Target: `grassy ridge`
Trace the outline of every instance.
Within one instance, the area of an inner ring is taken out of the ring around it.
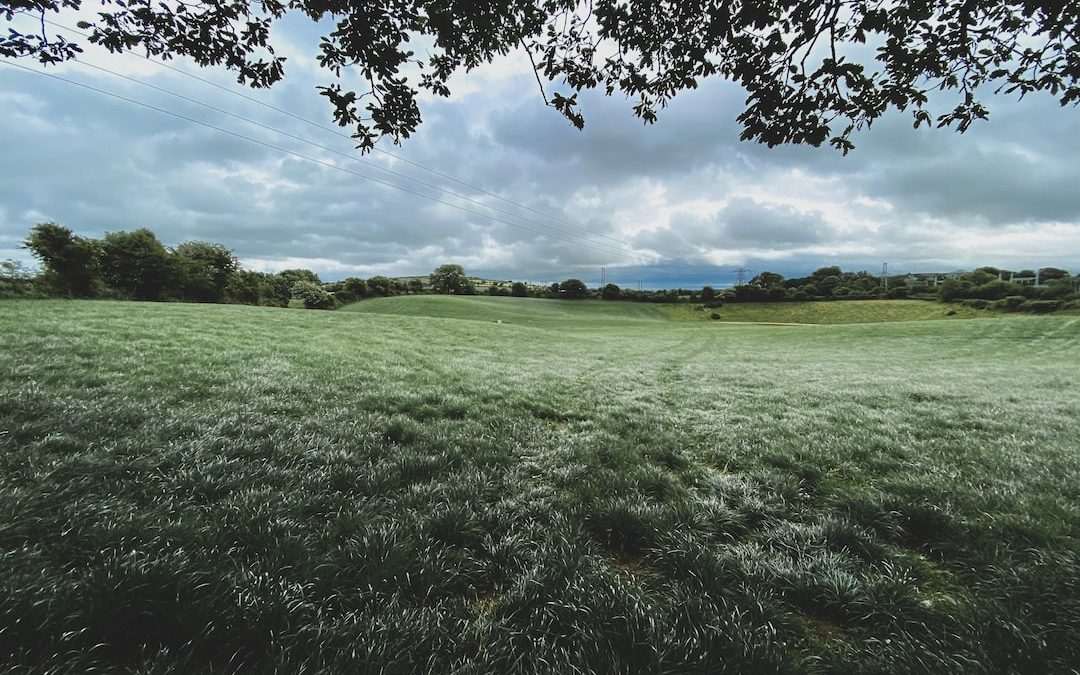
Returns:
[[[631,320],[652,320],[697,321],[708,320],[713,312],[719,314],[723,322],[832,324],[935,320],[959,318],[981,318],[1001,316],[960,305],[950,305],[918,300],[860,300],[821,302],[731,303],[715,309],[701,309],[699,305],[681,304],[658,304],[588,300],[552,300],[525,298],[445,296],[401,296],[368,300],[343,307],[343,311],[366,313],[498,321],[529,325],[558,325],[569,327],[579,324]]]
[[[643,303],[607,302],[596,300],[554,300],[531,298],[464,296],[419,295],[371,299],[345,306],[340,311],[375,314],[447,318],[510,323],[520,325],[568,327],[584,323],[595,328],[600,324],[630,321],[663,321],[671,318],[671,313],[663,306]]]
[[[825,302],[739,303],[729,303],[716,310],[724,321],[803,323],[828,324],[934,320],[960,318],[991,318],[999,315],[961,305],[945,305],[935,302],[916,300],[845,300]]]
[[[743,326],[573,315],[578,304],[528,325],[493,323],[495,316],[528,316],[546,306],[476,298],[459,310],[488,323],[358,312],[303,312],[243,307],[87,302],[0,302],[0,660],[65,671],[121,667],[144,671],[546,672],[643,670],[659,672],[1062,672],[1080,662],[1080,455],[1080,321],[1073,317],[799,327]]]

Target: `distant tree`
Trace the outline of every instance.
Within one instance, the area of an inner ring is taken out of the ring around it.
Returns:
[[[463,294],[469,282],[461,265],[453,264],[444,264],[435,269],[429,276],[429,282],[435,292],[442,294]]]
[[[752,278],[749,283],[750,285],[765,288],[782,285],[784,278],[781,274],[766,271],[760,273]]]
[[[366,281],[362,279],[353,277],[348,277],[342,283],[342,288],[352,299],[359,300],[367,297],[370,293],[368,285]]]
[[[746,284],[748,285],[735,286],[732,290],[733,294],[733,299],[738,302],[765,302],[769,300],[769,295],[768,290],[759,286]]]
[[[557,282],[550,284],[547,290],[549,297],[554,298],[559,298],[561,291],[561,285]]]
[[[714,301],[716,298],[716,291],[713,287],[709,286],[704,286],[701,291],[700,296],[701,300],[706,303]]]
[[[200,241],[188,241],[181,244],[174,249],[175,270],[181,295],[184,299],[199,302],[219,303],[224,300],[230,277],[240,267],[234,253],[220,244]]]
[[[511,289],[511,296],[516,297],[528,297],[528,287],[522,282],[513,282]]]
[[[1072,295],[1073,291],[1073,282],[1068,276],[1064,278],[1054,278],[1047,281],[1044,288],[1040,289],[1039,296],[1045,299],[1064,299]]]
[[[292,288],[292,297],[301,300],[307,309],[332,309],[335,304],[333,296],[324,289],[321,285],[306,280],[302,280],[295,283]]]
[[[981,269],[977,269],[963,276],[966,281],[975,286],[979,286],[990,283],[997,280],[997,276]]]
[[[412,278],[407,282],[408,292],[415,294],[419,294],[423,293],[424,289],[424,284],[421,278]]]
[[[880,288],[881,283],[880,278],[872,275],[865,271],[861,271],[850,275],[847,281],[847,285],[854,291],[859,294],[865,295],[873,292]]]
[[[261,304],[278,304],[274,298],[274,285],[275,275],[249,270],[238,269],[230,275],[226,291],[226,297],[228,301],[237,303],[254,305]]]
[[[620,287],[614,284],[607,284],[602,288],[601,295],[602,299],[607,300],[615,300],[620,299],[621,291]]]
[[[1040,282],[1042,283],[1057,279],[1069,278],[1069,272],[1063,269],[1051,267],[1040,268],[1039,272]]]
[[[998,300],[1010,295],[1016,295],[1021,294],[1024,289],[1019,284],[1011,283],[1007,281],[999,280],[995,276],[989,281],[978,286],[970,285],[964,287],[962,297],[991,300]]]
[[[24,244],[43,265],[45,281],[61,294],[71,297],[88,297],[93,295],[99,276],[98,256],[99,250],[97,243],[93,240],[74,235],[70,229],[53,222],[43,222],[32,227]]]
[[[938,296],[941,302],[952,302],[961,298],[966,297],[966,291],[971,287],[970,283],[960,279],[950,278],[944,280],[938,287]]]
[[[321,285],[321,281],[317,274],[310,270],[299,268],[295,269],[286,269],[278,272],[278,276],[289,283],[290,290],[295,283],[301,281],[306,281],[317,285]]]
[[[837,282],[842,274],[841,268],[837,266],[820,267],[811,274],[811,278],[816,281],[820,281],[833,276],[838,277]]]
[[[379,275],[368,278],[367,282],[371,295],[381,297],[387,297],[391,295],[393,288],[393,281],[387,277]]]
[[[287,307],[292,296],[292,286],[293,282],[289,278],[278,273],[274,274],[267,274],[264,278],[264,285],[260,293],[260,297],[259,304],[280,307]]]
[[[586,285],[580,279],[570,278],[560,284],[560,296],[569,299],[580,299],[586,297],[588,290]]]
[[[111,287],[133,298],[141,300],[158,300],[170,281],[170,254],[152,231],[145,227],[129,232],[124,231],[107,233],[100,243],[99,265],[102,278]]]
[[[18,297],[28,295],[33,292],[33,273],[22,262],[11,259],[0,260],[0,297]]]

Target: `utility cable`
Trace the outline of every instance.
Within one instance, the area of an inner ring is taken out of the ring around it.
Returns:
[[[476,216],[484,218],[551,239],[581,246],[597,251],[597,247],[584,244],[579,240],[566,238],[501,219],[491,215],[474,211],[453,203],[376,178],[260,140],[150,104],[54,74],[44,72],[5,60],[0,60],[0,64],[73,85],[138,106],[152,110],[241,139],[280,152],[329,168],[333,169],[443,205]],[[599,251],[610,255],[610,251]]]
[[[627,242],[595,231],[561,218],[547,214],[538,210],[457,178],[451,175],[375,146],[373,150],[420,169],[545,218],[571,227],[592,236],[606,239],[624,247]],[[193,79],[273,111],[353,142],[353,137],[340,131],[260,100],[189,72],[183,69],[127,48],[121,48],[126,52],[182,75]],[[81,36],[89,39],[89,34],[75,28],[47,19],[41,19],[45,23]]]
[[[574,237],[578,235],[519,215],[436,185],[381,166],[350,153],[344,153],[306,138],[301,137],[196,99],[83,60],[75,60],[75,64],[87,67],[169,95],[283,136],[312,146],[319,149],[376,169],[400,178],[476,205],[534,225],[538,227],[551,229],[563,235]],[[591,243],[615,253],[636,257],[643,263],[647,262],[647,257],[631,249],[616,247],[594,239],[585,239]]]

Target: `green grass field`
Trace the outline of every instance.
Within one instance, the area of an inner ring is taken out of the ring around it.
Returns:
[[[674,320],[668,309],[645,305],[416,296],[361,303],[339,312],[147,303],[8,301],[0,306],[0,662],[17,671],[460,673],[600,672],[1063,673],[1080,665],[1080,318],[1074,316],[793,326]]]
[[[640,322],[668,321],[674,318],[701,318],[692,316],[688,307],[644,303],[608,302],[597,300],[561,300],[503,297],[419,295],[415,296],[399,296],[367,300],[342,307],[339,311],[369,314],[476,320],[490,322],[502,322],[516,325],[557,327],[567,329],[582,327],[595,330],[605,326],[628,327]]]
[[[343,307],[342,311],[367,313],[495,321],[525,325],[546,325],[572,329],[581,324],[597,329],[597,324],[614,322],[624,326],[626,319],[664,321],[712,321],[711,314],[720,314],[720,321],[742,323],[793,323],[824,324],[867,323],[997,317],[1006,316],[963,306],[916,300],[860,300],[821,302],[729,303],[719,308],[708,309],[696,304],[659,304],[603,301],[599,300],[558,300],[473,296],[431,296],[400,296],[368,300]]]
[[[845,300],[824,302],[728,303],[714,310],[705,310],[706,317],[713,312],[719,313],[722,321],[832,324],[849,323],[866,323],[971,318],[990,318],[1002,315],[961,305],[952,305],[920,300]]]

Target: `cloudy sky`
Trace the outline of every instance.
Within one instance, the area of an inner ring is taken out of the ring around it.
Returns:
[[[576,276],[596,285],[603,265],[609,280],[626,286],[727,285],[740,267],[798,276],[824,265],[879,271],[886,260],[891,272],[952,270],[991,265],[1013,269],[1054,266],[1080,270],[1080,110],[1059,107],[1050,97],[990,98],[991,120],[961,135],[945,130],[913,130],[909,117],[891,116],[855,138],[857,148],[845,158],[830,148],[773,148],[738,141],[741,89],[718,79],[681,95],[654,126],[642,126],[625,99],[583,94],[586,130],[578,131],[542,102],[527,60],[518,56],[455,78],[451,99],[423,98],[421,131],[403,145],[362,157],[331,123],[329,108],[314,86],[328,81],[314,63],[315,35],[310,27],[293,20],[277,29],[275,41],[288,58],[286,79],[267,93],[236,86],[227,73],[174,65],[320,126],[311,125],[130,54],[110,55],[88,48],[84,61],[258,122],[261,127],[85,65],[67,64],[47,71],[220,128],[238,136],[39,75],[0,65],[0,131],[5,139],[0,167],[0,257],[31,261],[20,245],[30,225],[55,220],[87,236],[148,226],[169,246],[194,238],[224,243],[250,268],[270,271],[306,266],[327,279],[355,276],[424,274],[445,261],[461,263],[471,274],[546,282]]]

